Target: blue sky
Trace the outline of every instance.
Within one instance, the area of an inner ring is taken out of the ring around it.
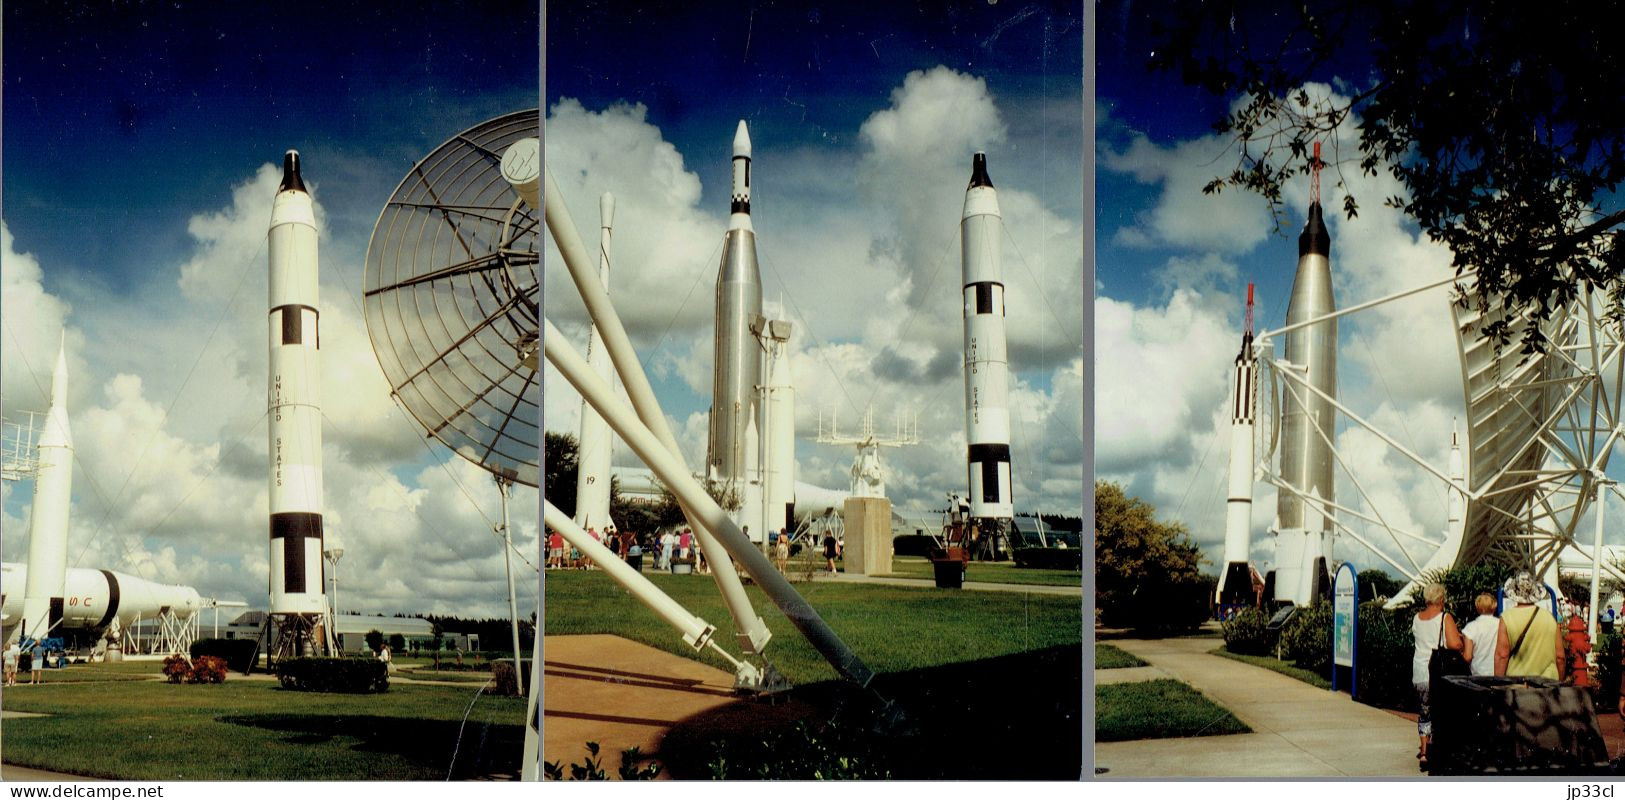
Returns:
[[[41,409],[59,331],[66,329],[71,373],[69,407],[78,450],[69,564],[126,570],[150,579],[189,583],[207,595],[264,603],[264,229],[284,150],[297,148],[320,210],[328,521],[347,549],[344,597],[358,610],[498,613],[502,564],[488,521],[498,514],[490,482],[441,450],[429,450],[389,398],[357,311],[365,248],[382,205],[413,163],[455,133],[502,113],[536,106],[539,62],[536,5],[521,2],[407,3],[352,9],[317,3],[116,4],[84,9],[8,3],[4,12],[5,405],[10,409]],[[26,555],[28,485],[6,486],[4,556],[9,562]],[[518,508],[536,500],[516,493]]]
[[[819,411],[837,407],[846,430],[873,401],[879,425],[890,426],[894,407],[919,412],[923,445],[887,453],[897,479],[889,486],[893,502],[931,504],[963,482],[963,392],[957,359],[960,346],[958,220],[973,150],[985,147],[1011,235],[1005,246],[1006,279],[1026,315],[1012,324],[1013,368],[1018,371],[1025,426],[1012,445],[1029,459],[1024,496],[1050,510],[1077,509],[1082,458],[1078,432],[1081,320],[1082,29],[1074,4],[989,4],[983,0],[930,8],[832,7],[807,3],[736,3],[660,13],[632,12],[627,4],[552,5],[548,22],[548,159],[585,238],[594,241],[599,191],[617,194],[616,267],[610,293],[631,305],[622,309],[692,464],[703,459],[704,413],[708,405],[712,293],[726,212],[731,139],[738,120],[748,121],[754,146],[752,210],[767,302],[784,295],[796,336],[799,479],[844,490],[850,452],[811,444]],[[550,277],[549,316],[579,331],[579,302]],[[547,408],[549,429],[574,431],[578,412],[558,394]]]

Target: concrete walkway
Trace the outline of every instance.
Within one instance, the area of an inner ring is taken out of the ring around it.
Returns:
[[[8,764],[0,764],[0,780],[7,781],[23,781],[28,782],[41,781],[64,782],[101,782],[107,779],[53,772]]]
[[[1330,692],[1268,670],[1207,653],[1223,642],[1209,638],[1175,638],[1156,640],[1113,640],[1109,643],[1150,663],[1149,667],[1095,671],[1096,684],[1119,682],[1132,676],[1111,673],[1131,673],[1147,680],[1166,676],[1185,682],[1234,714],[1255,732],[1249,734],[1095,743],[1095,766],[1108,769],[1100,778],[1159,777],[1243,777],[1420,776],[1415,755],[1418,743],[1414,723],[1388,712],[1352,701],[1346,694]]]

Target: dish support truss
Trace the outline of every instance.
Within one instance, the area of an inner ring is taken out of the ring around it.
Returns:
[[[1528,568],[1538,576],[1554,575],[1560,555],[1569,548],[1595,564],[1604,524],[1600,513],[1589,538],[1579,522],[1603,490],[1625,498],[1605,472],[1622,435],[1622,364],[1625,360],[1625,340],[1618,321],[1604,318],[1601,298],[1586,292],[1540,326],[1547,351],[1526,356],[1518,343],[1531,322],[1522,316],[1504,347],[1481,337],[1483,323],[1499,316],[1499,306],[1482,315],[1473,305],[1450,304],[1460,359],[1467,424],[1463,471],[1441,469],[1356,412],[1307,383],[1301,371],[1277,356],[1274,342],[1295,328],[1355,313],[1449,285],[1470,291],[1474,277],[1471,272],[1347,308],[1300,324],[1262,333],[1253,340],[1268,423],[1257,426],[1261,446],[1254,479],[1301,499],[1333,520],[1335,536],[1348,536],[1409,581],[1394,601],[1406,599],[1427,573],[1466,564],[1503,563]],[[1336,443],[1328,442],[1336,465],[1354,489],[1360,506],[1326,501],[1287,482],[1276,468],[1282,404],[1312,396],[1324,398],[1344,418],[1377,438],[1445,487],[1448,497],[1459,498],[1461,513],[1450,513],[1444,531],[1431,533],[1398,527],[1386,519]],[[1618,566],[1602,562],[1601,571],[1625,580]]]

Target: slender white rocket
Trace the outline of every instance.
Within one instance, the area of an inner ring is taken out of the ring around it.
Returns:
[[[1254,597],[1249,563],[1254,461],[1254,427],[1256,418],[1257,362],[1253,347],[1253,285],[1249,283],[1244,329],[1240,352],[1236,358],[1233,382],[1231,443],[1224,556],[1226,565],[1218,591],[1218,602],[1228,604],[1251,603]]]
[[[752,471],[750,434],[760,376],[760,354],[751,332],[751,325],[762,313],[761,283],[751,219],[751,144],[745,122],[740,120],[733,143],[731,200],[729,225],[724,242],[715,295],[714,376],[707,459],[708,476],[742,490]]]
[[[964,360],[967,454],[971,516],[978,519],[1012,519],[1013,513],[1008,396],[1008,370],[1005,322],[1005,287],[1003,283],[1000,245],[1001,219],[996,192],[988,174],[984,152],[973,156],[973,173],[966,193],[961,224],[964,316]]]
[[[583,399],[580,411],[579,456],[574,523],[584,528],[603,532],[610,522],[609,516],[612,444],[610,429],[600,415]],[[613,194],[606,192],[600,198],[601,226],[599,276],[606,293],[609,289],[610,269],[610,249],[615,205]],[[611,360],[597,327],[593,324],[589,331],[587,359],[595,374],[607,382],[612,382],[613,370]]]
[[[67,371],[64,334],[53,371],[51,401],[37,445],[39,468],[36,474],[30,521],[30,541],[22,623],[17,629],[20,635],[36,638],[48,636],[62,621],[65,611],[65,586],[67,570],[67,541],[72,482],[73,444],[67,413]]]
[[[299,153],[289,150],[284,158],[283,179],[274,200],[268,239],[269,268],[268,323],[269,359],[268,401],[269,473],[269,593],[271,614],[324,614],[327,609],[324,593],[322,447],[321,433],[317,237],[312,199],[301,179]]]

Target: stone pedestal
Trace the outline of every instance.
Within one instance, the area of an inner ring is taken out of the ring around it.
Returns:
[[[852,574],[878,575],[892,573],[891,502],[884,498],[850,497],[845,502],[843,513],[845,529],[844,563],[845,571]]]

